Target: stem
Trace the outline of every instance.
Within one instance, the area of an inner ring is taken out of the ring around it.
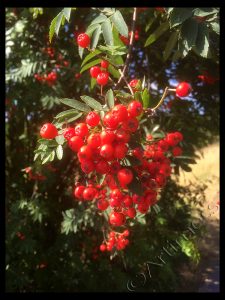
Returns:
[[[169,88],[167,87],[166,87],[162,96],[162,97],[157,105],[153,108],[150,110],[155,110],[162,104],[168,93]]]
[[[122,77],[129,89],[132,95],[134,95],[134,93],[131,87],[125,77],[120,69],[119,68],[119,73],[120,73]]]
[[[101,96],[103,96],[103,85],[101,85]]]
[[[169,88],[168,87],[168,91],[170,91],[175,92],[176,90],[177,89]]]
[[[131,36],[130,37],[129,46],[127,55],[123,70],[122,71],[121,75],[115,87],[115,89],[117,89],[126,71],[128,67],[128,63],[130,58],[133,45],[134,37],[134,32],[136,20],[137,12],[137,8],[134,7],[132,22]]]

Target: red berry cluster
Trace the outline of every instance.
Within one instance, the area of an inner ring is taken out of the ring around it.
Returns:
[[[55,54],[55,52],[53,48],[52,47],[48,47],[44,49],[44,52],[47,53],[50,58],[53,58]]]
[[[122,35],[119,36],[121,41],[126,45],[130,44],[129,43],[129,38],[128,38]],[[139,30],[135,30],[134,35],[134,39],[135,41],[139,40]],[[129,37],[131,36],[131,32],[129,32]]]
[[[107,84],[108,82],[109,77],[109,73],[105,70],[109,68],[109,62],[105,60],[102,60],[100,64],[101,65],[101,69],[99,66],[95,66],[91,68],[90,69],[90,74],[92,78],[96,78],[96,80],[98,84],[103,86]]]
[[[38,74],[34,74],[34,78],[38,80],[40,82],[45,82],[50,86],[54,85],[56,83],[57,77],[57,73],[53,71],[50,72],[50,73],[42,75]]]
[[[103,252],[106,251],[111,251],[115,248],[117,250],[122,250],[126,248],[126,247],[129,243],[129,240],[125,238],[128,237],[130,233],[129,230],[126,229],[121,233],[113,231],[109,232],[108,236],[108,240],[104,243],[101,244],[99,248],[101,249],[99,250]]]
[[[31,167],[26,167],[26,168],[21,171],[25,171],[28,175],[28,179],[31,180],[40,180],[38,181],[46,180],[46,176],[45,176],[40,173],[36,173],[34,174]]]
[[[24,240],[25,239],[25,235],[23,233],[19,232],[16,233],[17,237],[21,240]]]

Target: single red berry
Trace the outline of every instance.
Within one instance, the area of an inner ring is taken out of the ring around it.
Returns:
[[[103,160],[101,160],[96,164],[95,168],[97,173],[104,174],[105,174],[109,173],[110,169],[110,167],[107,161],[106,161],[102,159]]]
[[[107,131],[105,130],[100,133],[101,143],[104,144],[110,144],[115,140],[116,136],[114,132],[112,131]]]
[[[76,73],[75,75],[75,79],[79,79],[81,76],[81,74],[80,73]]]
[[[125,157],[128,151],[128,148],[125,143],[120,143],[116,145],[114,149],[114,157],[118,159],[121,159]]]
[[[119,104],[115,106],[114,107],[112,110],[112,114],[115,115],[115,116],[118,120],[118,122],[123,122],[127,120],[128,118],[128,112],[126,106],[121,104]]]
[[[79,34],[77,38],[77,42],[78,44],[81,48],[85,48],[89,46],[90,42],[90,37],[85,33],[81,33],[83,34]]]
[[[135,92],[139,90],[138,83],[139,80],[138,79],[134,79],[130,81],[129,84],[133,91]]]
[[[80,123],[76,125],[75,129],[75,133],[77,136],[84,137],[87,135],[88,135],[88,128],[86,124],[84,123]]]
[[[130,44],[129,43],[129,39],[126,37],[122,35],[119,36],[121,41],[126,45]]]
[[[107,69],[109,65],[109,62],[105,60],[101,60],[101,67],[105,69]]]
[[[175,132],[174,135],[175,137],[179,142],[183,140],[183,136],[182,133],[178,132]]]
[[[89,112],[86,118],[86,122],[89,126],[94,127],[98,125],[100,121],[100,116],[94,111],[90,112]]]
[[[127,195],[123,198],[123,205],[126,207],[131,207],[133,203],[131,196]]]
[[[130,183],[133,179],[133,174],[131,170],[126,168],[122,168],[124,169],[119,170],[117,174],[117,177],[121,185],[126,185]]]
[[[114,150],[111,144],[104,144],[106,145],[102,145],[100,149],[100,155],[104,158],[108,160],[113,158],[113,157]]]
[[[99,210],[103,211],[107,209],[109,205],[108,201],[104,199],[100,199],[97,203],[97,206]]]
[[[101,72],[101,71],[100,67],[96,66],[95,66],[91,68],[90,69],[90,74],[92,78],[97,78],[97,77]]]
[[[134,133],[138,128],[139,124],[138,120],[134,117],[128,117],[127,121],[122,124],[122,128],[126,131],[128,131]]]
[[[84,145],[83,139],[79,136],[74,136],[70,138],[68,142],[69,147],[73,150],[71,151],[78,152],[83,145]]]
[[[115,162],[111,163],[111,171],[110,169],[111,174],[116,174],[122,167],[118,161],[113,161]]]
[[[106,127],[110,129],[115,129],[117,128],[119,123],[118,119],[114,114],[113,116],[112,112],[110,112],[106,114],[103,119],[103,122]]]
[[[116,133],[116,141],[124,143],[128,143],[130,139],[130,134],[121,128],[117,129],[115,133]]]
[[[76,135],[75,133],[75,129],[73,127],[69,127],[65,129],[63,133],[64,138],[69,141],[70,139],[71,138]]]
[[[173,155],[174,156],[178,156],[182,155],[182,149],[179,147],[175,147],[175,149],[174,147],[172,151]]]
[[[130,209],[129,207],[127,211],[126,214],[129,218],[135,218],[136,214],[136,211],[134,207],[131,207]]]
[[[100,246],[100,251],[102,252],[106,251],[106,245],[102,244]]]
[[[109,220],[110,224],[116,226],[120,226],[124,225],[126,219],[124,214],[119,212],[112,212],[109,217]]]
[[[90,146],[89,145],[85,145],[81,147],[78,153],[78,155],[79,159],[84,160],[92,158],[92,150]]]
[[[185,97],[189,95],[191,93],[192,89],[191,85],[189,83],[185,82],[181,82],[176,88],[176,95],[179,97]]]
[[[109,203],[111,207],[120,207],[121,203],[121,200],[113,198],[109,200]]]
[[[55,138],[58,134],[58,131],[54,124],[48,123],[47,123],[43,125],[40,131],[40,134],[42,138],[47,139],[51,139]]]
[[[123,234],[125,236],[129,236],[130,233],[128,229],[124,231]]]
[[[123,195],[121,191],[118,189],[113,189],[111,193],[110,194],[111,198],[115,199],[122,200]]]
[[[134,117],[139,116],[143,111],[143,107],[141,103],[141,102],[135,100],[133,101],[128,105],[128,109],[127,109],[129,113],[129,116]]]
[[[98,84],[103,86],[107,84],[108,82],[109,77],[109,73],[107,72],[102,72],[98,74],[97,77],[97,82]]]
[[[84,173],[88,174],[94,171],[95,167],[94,163],[90,160],[86,160],[88,159],[84,160],[81,162],[81,168]]]
[[[85,188],[85,186],[79,186],[75,188],[74,192],[74,196],[79,199],[82,199],[83,197],[83,192]]]
[[[88,187],[84,189],[83,194],[83,199],[89,201],[93,200],[95,198],[97,191],[95,188],[91,187]]]
[[[101,141],[100,134],[98,133],[94,133],[90,135],[89,136],[87,140],[87,144],[93,149],[97,149],[101,144]]]

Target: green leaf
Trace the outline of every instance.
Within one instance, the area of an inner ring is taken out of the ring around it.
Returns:
[[[95,49],[98,43],[101,32],[101,26],[99,25],[94,32],[92,36],[91,43],[91,49]]]
[[[64,143],[65,139],[63,135],[59,135],[58,137],[57,135],[55,139],[58,144],[61,145]]]
[[[107,17],[103,14],[101,14],[95,18],[91,23],[90,25],[97,24],[99,24],[107,20]]]
[[[53,37],[55,32],[56,22],[58,15],[51,21],[51,22],[49,30],[49,42],[51,43]]]
[[[168,21],[163,23],[155,30],[155,32],[151,34],[150,35],[146,41],[144,47],[146,47],[153,43],[164,33],[169,29],[169,25]]]
[[[48,154],[44,157],[43,158],[42,164],[44,164],[49,161],[50,161],[50,159],[52,156],[52,152],[50,153],[46,153]]]
[[[103,34],[103,36],[107,45],[113,45],[113,40],[112,27],[110,22],[108,18],[107,20],[102,23],[101,26]]]
[[[53,150],[50,154],[50,156],[49,161],[53,161],[55,157],[55,150]]]
[[[96,82],[96,79],[91,77],[91,82],[90,89],[92,90],[96,84],[97,80]]]
[[[103,108],[101,104],[102,103],[100,103],[91,97],[85,95],[80,97],[80,98],[89,106],[95,110],[99,111],[103,110]]]
[[[84,50],[85,49],[79,46],[78,47],[78,52],[81,59],[82,59]]]
[[[63,13],[67,21],[69,22],[70,18],[71,10],[71,8],[64,8],[63,11]]]
[[[63,20],[63,18],[65,18],[63,14],[63,11],[61,11],[57,16],[55,27],[55,31],[56,35],[58,35],[61,24]]]
[[[117,79],[120,78],[120,74],[118,70],[110,64],[108,68],[109,73],[112,74],[113,77]]]
[[[119,34],[116,28],[115,27],[114,25],[113,30],[113,37],[114,45],[119,46],[124,46],[124,44],[121,39],[120,40]]]
[[[56,147],[56,154],[58,159],[61,160],[63,156],[63,149],[61,145],[58,145],[57,149]]]
[[[105,99],[106,97],[106,102],[108,106],[110,109],[114,107],[114,95],[112,89],[109,89],[106,94]]]
[[[40,153],[41,152],[37,153],[34,155],[34,159],[32,160],[36,161],[36,160],[40,154]]]
[[[67,117],[72,115],[72,116],[76,114],[77,114],[77,110],[75,109],[70,109],[65,111],[64,111],[60,113],[55,116],[56,119],[64,117]]]
[[[97,49],[95,49],[95,50],[86,56],[81,65],[81,67],[85,64],[91,59],[97,55],[101,53],[101,51]]]
[[[139,100],[137,101],[142,101],[142,93],[138,91],[134,93],[134,99]]]
[[[170,36],[170,37],[167,43],[164,51],[163,54],[164,61],[166,61],[170,56],[177,42],[179,34],[179,31],[174,31]]]
[[[126,24],[122,15],[118,9],[111,17],[112,22],[120,34],[126,37],[128,37],[128,28]]]
[[[83,66],[80,72],[81,73],[82,73],[88,69],[92,68],[91,67],[96,65],[100,63],[101,61],[101,59],[97,59],[93,61],[92,61],[89,63]]]
[[[208,29],[206,25],[207,24],[201,23],[199,24],[198,25],[198,33],[196,41],[196,45],[194,48],[197,53],[201,56],[205,58],[207,58],[209,53],[209,38]]]
[[[145,27],[145,32],[147,32],[151,27],[155,20],[154,14],[150,19]]]
[[[143,108],[148,108],[150,103],[150,96],[149,91],[145,88],[143,92],[142,91],[142,96]]]
[[[40,143],[44,145],[51,146],[56,146],[57,144],[55,140],[41,139],[40,140],[39,138],[38,143]]]
[[[63,98],[64,99],[59,99],[61,103],[65,104],[66,105],[74,108],[80,111],[89,112],[90,110],[90,108],[86,105],[79,101],[73,99]]]
[[[196,20],[192,18],[187,20],[182,24],[181,31],[181,37],[184,48],[187,52],[192,49],[192,48],[195,44],[198,32],[198,24]]]
[[[67,123],[70,123],[80,118],[80,117],[84,114],[81,113],[77,114],[77,115],[66,120]]]
[[[210,22],[210,26],[211,28],[215,33],[219,35],[220,33],[220,26],[218,22]]]
[[[98,24],[92,24],[94,25],[89,25],[85,32],[85,33],[89,35],[89,37],[91,37],[93,33],[100,25]]]
[[[172,28],[181,24],[186,20],[192,16],[193,12],[191,8],[174,8],[170,15],[169,20],[170,18],[170,27]]]

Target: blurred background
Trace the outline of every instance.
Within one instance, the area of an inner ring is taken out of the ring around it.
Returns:
[[[193,91],[189,97],[181,100],[171,93],[151,120],[152,125],[158,125],[167,132],[180,130],[184,136],[184,154],[192,157],[191,165],[182,165],[176,169],[161,195],[159,203],[160,211],[153,211],[131,229],[130,246],[123,252],[111,260],[107,254],[99,252],[99,246],[102,240],[101,217],[94,211],[85,209],[73,199],[73,188],[76,180],[79,176],[79,169],[73,161],[73,153],[65,150],[63,160],[43,165],[33,160],[40,129],[43,123],[52,121],[55,115],[63,110],[58,98],[70,98],[77,99],[82,93],[95,96],[100,90],[90,85],[90,76],[88,71],[80,72],[81,61],[75,40],[76,35],[84,31],[96,14],[95,10],[88,8],[80,8],[71,14],[70,22],[61,27],[59,35],[49,44],[49,27],[53,18],[59,13],[60,8],[46,8],[37,10],[29,8],[6,8],[6,43],[5,47],[6,63],[5,134],[6,156],[6,290],[10,292],[39,292],[50,291],[57,292],[102,291],[108,292],[133,290],[138,291],[164,291],[168,292],[181,291],[202,291],[215,292],[219,290],[219,117],[219,72],[219,35],[214,31],[209,30],[208,41],[209,57],[204,57],[192,50],[186,55],[178,54],[174,51],[165,61],[163,53],[172,31],[166,32],[150,46],[144,47],[147,36],[156,30],[162,20],[166,17],[163,12],[154,8],[139,9],[136,27],[134,47],[131,58],[127,78],[145,79],[151,94],[150,103],[152,107],[158,102],[166,86],[175,87],[180,81],[187,81],[192,85]],[[187,240],[182,239],[180,251],[171,257],[167,255],[164,267],[151,266],[152,278],[147,280],[145,284],[138,283],[136,275],[141,272],[145,272],[147,277],[146,261],[154,261],[168,241],[172,243],[187,231],[192,221],[199,225]],[[133,8],[121,8],[121,11],[130,29]],[[136,281],[136,288],[131,288],[127,283]]]

